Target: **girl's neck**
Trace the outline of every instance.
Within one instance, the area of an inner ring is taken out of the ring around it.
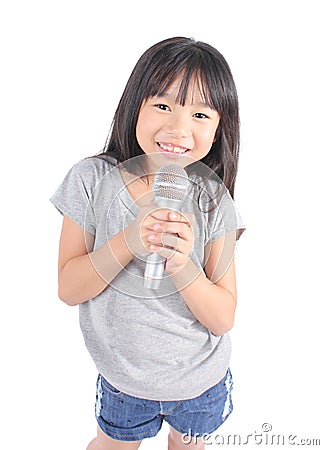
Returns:
[[[153,173],[147,176],[147,180],[143,179],[136,175],[132,174],[127,171],[120,169],[120,174],[122,179],[129,194],[135,203],[140,207],[149,204],[153,200],[152,187],[154,177]]]

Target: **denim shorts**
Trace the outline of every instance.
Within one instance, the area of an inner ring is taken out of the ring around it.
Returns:
[[[206,433],[209,434],[219,428],[233,410],[231,391],[233,386],[230,368],[226,374],[220,382],[197,397],[191,399],[178,401],[156,401],[143,399],[131,396],[116,389],[100,375],[98,376],[95,408],[97,421],[100,428],[105,434],[114,439],[124,441],[135,441],[155,436],[161,428],[163,419],[179,433],[200,436]]]

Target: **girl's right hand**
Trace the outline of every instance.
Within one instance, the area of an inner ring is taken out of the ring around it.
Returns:
[[[134,255],[145,257],[151,253],[149,247],[151,244],[148,240],[148,236],[152,233],[154,225],[156,222],[156,218],[152,216],[152,213],[158,209],[160,209],[153,205],[149,205],[142,207],[140,212],[136,218],[124,231],[124,235],[126,243],[130,252]]]
[[[151,204],[143,207],[137,217],[124,231],[125,240],[129,250],[134,255],[145,257],[154,251],[160,252],[168,261],[166,266],[166,270],[172,270],[186,263],[193,247],[193,224],[194,216],[191,214],[184,214],[173,211],[164,207],[158,207]]]

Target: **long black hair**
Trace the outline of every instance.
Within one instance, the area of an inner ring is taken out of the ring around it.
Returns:
[[[216,173],[234,198],[234,188],[238,166],[239,146],[239,113],[237,93],[233,78],[229,67],[226,61],[219,51],[206,43],[183,37],[174,37],[160,42],[151,47],[140,57],[131,74],[117,108],[110,133],[107,139],[103,150],[99,156],[112,156],[120,163],[144,154],[136,139],[136,126],[139,113],[143,101],[152,96],[163,95],[177,77],[182,76],[177,100],[181,105],[185,104],[189,84],[192,78],[197,81],[204,101],[212,108],[218,111],[220,115],[220,121],[216,134],[216,138],[209,152],[201,161]],[[134,171],[140,175],[142,167],[134,167]]]

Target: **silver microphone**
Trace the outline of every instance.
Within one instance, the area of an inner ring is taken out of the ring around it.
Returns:
[[[173,164],[169,164],[160,168],[155,175],[152,188],[155,206],[169,208],[180,212],[182,203],[186,197],[189,184],[188,176],[185,170],[180,166]],[[144,287],[151,289],[158,289],[163,275],[165,264],[165,259],[157,253],[151,253],[146,260],[146,266],[144,276]]]

